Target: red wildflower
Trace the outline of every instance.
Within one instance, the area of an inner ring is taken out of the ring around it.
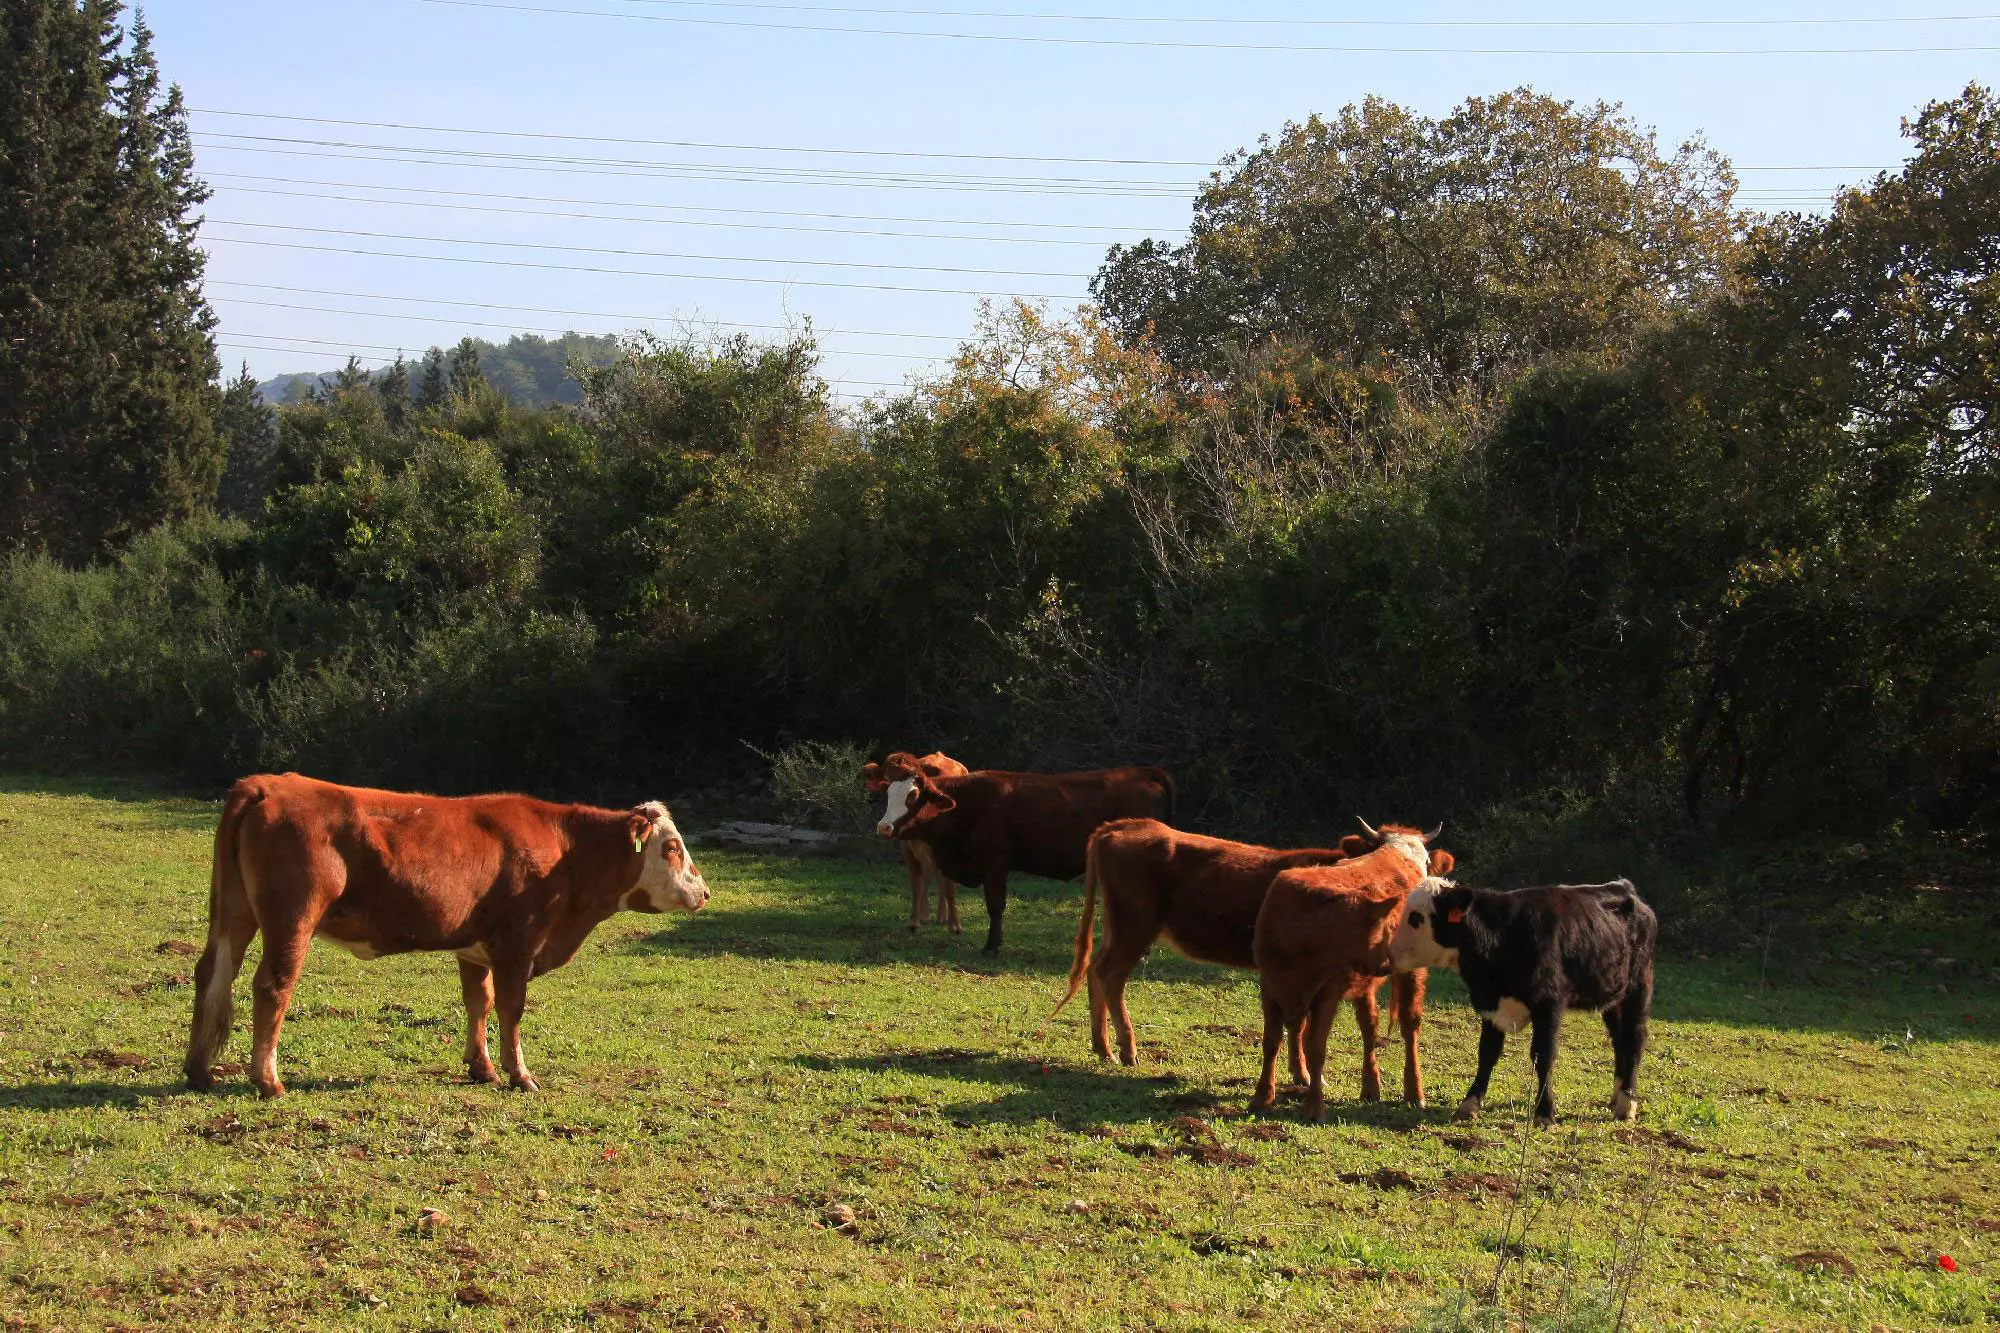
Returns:
[[[1938,1268],[1947,1273],[1954,1273],[1958,1271],[1958,1265],[1954,1258],[1948,1254],[1942,1254],[1938,1257],[1937,1264]]]
[[[608,1161],[615,1159],[617,1152],[615,1148],[611,1147],[607,1147],[603,1149],[602,1156],[603,1160]]]

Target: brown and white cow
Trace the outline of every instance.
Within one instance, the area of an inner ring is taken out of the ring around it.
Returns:
[[[947,925],[953,935],[961,932],[956,900],[957,882],[939,871],[928,844],[922,841],[908,840],[898,844],[909,880],[911,903],[908,930],[913,934],[919,931],[926,914],[928,881],[934,878],[939,882],[935,922]],[[941,752],[934,752],[913,761],[917,767],[934,778],[962,776],[969,772],[966,766]],[[871,762],[863,766],[862,776],[868,790],[879,794],[887,792],[892,783],[880,764]]]
[[[1162,768],[1140,767],[1056,774],[981,770],[957,777],[932,778],[912,755],[897,752],[884,759],[880,775],[888,779],[886,808],[877,828],[879,836],[927,843],[941,873],[963,883],[981,882],[990,921],[985,953],[997,953],[1002,943],[1008,876],[1019,872],[1065,881],[1083,873],[1088,839],[1101,824],[1113,819],[1139,816],[1172,817],[1174,782]]]
[[[1092,1047],[1101,1058],[1111,1058],[1107,1027],[1115,1024],[1121,1063],[1136,1064],[1136,1041],[1123,993],[1131,974],[1162,933],[1181,954],[1196,960],[1245,970],[1254,968],[1253,935],[1259,909],[1274,878],[1286,869],[1337,863],[1371,848],[1360,835],[1348,835],[1341,847],[1282,850],[1184,832],[1153,819],[1123,819],[1102,825],[1092,837],[1087,852],[1083,902],[1067,992],[1055,1010],[1061,1012],[1088,975]],[[1105,941],[1092,960],[1094,910],[1102,894]],[[1297,1035],[1292,1042],[1293,1069],[1300,1082],[1306,1081]]]
[[[1324,1116],[1324,1059],[1332,1020],[1342,1001],[1352,1001],[1360,1031],[1363,1053],[1362,1100],[1380,1099],[1380,1073],[1376,1058],[1379,986],[1392,972],[1390,945],[1406,897],[1432,872],[1443,874],[1453,865],[1449,853],[1428,849],[1443,827],[1426,834],[1393,823],[1377,830],[1361,822],[1370,849],[1337,864],[1286,870],[1275,876],[1258,915],[1252,939],[1264,1016],[1263,1071],[1251,1104],[1252,1111],[1267,1111],[1276,1098],[1275,1059],[1284,1034],[1291,1031],[1304,1048],[1307,1079],[1306,1116],[1317,1121]],[[1421,1107],[1424,1095],[1418,1047],[1426,973],[1416,970],[1396,975],[1395,1000],[1405,1048],[1404,1097]]]
[[[555,804],[516,794],[450,798],[341,786],[287,773],[244,778],[231,787],[217,831],[212,867],[208,940],[195,974],[195,1002],[185,1073],[191,1087],[206,1090],[213,1082],[212,1061],[230,1031],[233,981],[253,937],[264,933],[263,959],[255,974],[252,1081],[265,1097],[283,1095],[275,1054],[286,1010],[313,937],[326,939],[365,959],[413,951],[449,951],[457,958],[468,1023],[465,1058],[472,1080],[498,1082],[486,1044],[486,1015],[499,1008],[503,1064],[514,1088],[538,1087],[522,1057],[519,1029],[529,979],[567,963],[596,925],[622,908],[645,912],[701,909],[710,894],[665,805],[653,801],[625,811]]]

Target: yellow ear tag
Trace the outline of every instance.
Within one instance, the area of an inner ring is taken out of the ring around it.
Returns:
[[[643,854],[644,842],[644,836],[636,834],[633,837],[633,849],[636,854]]]

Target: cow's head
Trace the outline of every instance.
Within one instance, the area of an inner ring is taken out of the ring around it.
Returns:
[[[1350,858],[1385,848],[1392,849],[1408,858],[1422,874],[1442,873],[1453,865],[1449,852],[1430,852],[1429,847],[1443,832],[1442,822],[1428,834],[1407,826],[1386,823],[1379,830],[1357,816],[1357,821],[1364,833],[1358,835],[1351,834],[1342,839],[1341,849]],[[1441,860],[1443,864],[1442,871],[1437,865]]]
[[[637,879],[622,901],[627,909],[651,913],[700,910],[709,900],[709,890],[665,804],[649,801],[633,809],[628,819],[628,831],[640,861]]]
[[[1432,967],[1456,968],[1468,933],[1464,920],[1473,895],[1446,878],[1428,877],[1405,899],[1403,913],[1390,942],[1390,958],[1397,972]]]
[[[897,837],[955,807],[956,801],[940,789],[920,761],[906,753],[898,752],[888,756],[881,765],[869,765],[863,771],[871,789],[885,793],[885,809],[877,824],[877,834],[885,839]]]

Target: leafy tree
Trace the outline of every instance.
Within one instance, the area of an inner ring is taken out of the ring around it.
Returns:
[[[1109,321],[1130,341],[1150,334],[1176,366],[1219,371],[1226,348],[1275,338],[1296,341],[1357,366],[1382,362],[1421,396],[1492,395],[1520,370],[1547,356],[1620,344],[1637,324],[1716,290],[1731,255],[1733,178],[1720,158],[1694,140],[1663,156],[1651,135],[1604,103],[1580,107],[1523,89],[1468,101],[1440,122],[1374,97],[1326,122],[1316,116],[1231,159],[1199,196],[1188,241],[1114,247],[1092,285]]]
[[[65,560],[82,561],[163,518],[191,514],[213,500],[225,448],[215,432],[218,364],[211,336],[214,320],[199,291],[204,259],[194,240],[206,188],[196,177],[179,88],[163,89],[144,21],[119,27],[119,4],[105,0],[78,6],[63,0],[0,0],[0,331],[0,545],[44,547]]]

